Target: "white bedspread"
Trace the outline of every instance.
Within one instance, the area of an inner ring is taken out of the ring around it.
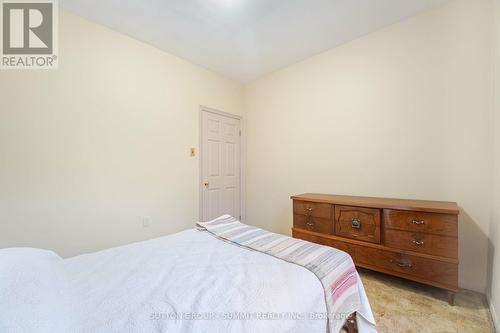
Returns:
[[[323,319],[299,318],[313,314],[323,315],[326,311],[323,288],[314,274],[299,266],[285,262],[267,255],[234,246],[217,239],[208,234],[193,229],[169,236],[63,260],[63,268],[68,277],[72,308],[59,315],[60,325],[67,325],[65,332],[163,332],[174,333],[223,332],[322,333],[327,332],[327,321]],[[362,284],[359,284],[363,307],[361,311],[365,317],[372,315]],[[358,315],[360,332],[375,332],[375,328]],[[14,327],[30,325],[29,321],[37,319],[25,317],[25,322],[10,326]],[[0,311],[6,305],[0,299]]]

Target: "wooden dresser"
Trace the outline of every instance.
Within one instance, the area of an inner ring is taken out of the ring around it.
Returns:
[[[456,203],[429,201],[375,198],[317,194],[303,194],[290,197],[293,201],[293,237],[337,248],[349,253],[357,266],[393,275],[448,290],[448,302],[453,305],[455,293],[458,289],[458,220],[459,209]]]

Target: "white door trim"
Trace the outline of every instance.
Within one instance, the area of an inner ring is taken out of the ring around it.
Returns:
[[[242,116],[237,115],[200,105],[199,110],[199,181],[198,185],[199,191],[199,221],[203,220],[203,192],[204,188],[203,181],[203,153],[202,148],[203,132],[202,116],[203,112],[207,112],[240,120],[240,129],[241,133],[240,140],[240,196],[241,223],[246,221],[246,176],[246,133],[245,129],[246,129],[244,120]]]

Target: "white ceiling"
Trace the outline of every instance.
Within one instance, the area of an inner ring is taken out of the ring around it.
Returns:
[[[423,11],[444,3],[449,0],[60,0],[62,7],[76,14],[153,45],[165,51],[238,81],[247,82],[265,74],[296,62]]]

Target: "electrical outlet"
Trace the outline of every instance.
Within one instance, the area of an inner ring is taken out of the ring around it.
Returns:
[[[150,225],[150,219],[152,219],[148,216],[144,216],[142,220],[143,229],[144,228],[148,228]]]

